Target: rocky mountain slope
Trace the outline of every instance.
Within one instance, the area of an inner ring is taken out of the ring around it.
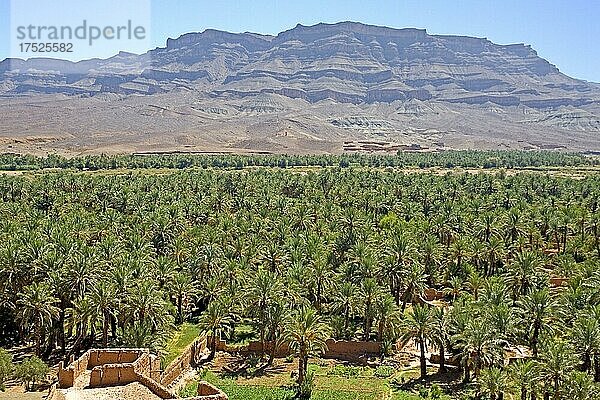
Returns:
[[[566,76],[525,44],[497,45],[486,39],[458,36],[429,35],[425,30],[388,28],[345,22],[336,24],[299,25],[276,36],[208,30],[168,40],[165,48],[158,48],[141,55],[122,53],[106,60],[96,59],[75,63],[53,59],[7,60],[0,62],[0,107],[4,122],[0,128],[0,149],[40,152],[48,151],[77,152],[171,151],[290,152],[394,151],[401,149],[488,148],[554,148],[576,150],[600,150],[600,86]]]

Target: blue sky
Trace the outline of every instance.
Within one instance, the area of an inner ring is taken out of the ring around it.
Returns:
[[[335,22],[349,20],[400,28],[405,27],[426,28],[430,34],[453,34],[486,37],[499,44],[518,43],[531,44],[541,56],[558,66],[560,70],[574,77],[600,82],[600,46],[595,42],[600,36],[600,2],[592,0],[505,0],[501,1],[477,0],[330,0],[279,1],[271,0],[237,1],[226,0],[134,0],[146,4],[150,11],[149,21],[142,20],[149,25],[149,36],[145,42],[119,43],[123,50],[138,52],[150,47],[164,46],[167,37],[176,37],[187,32],[214,28],[237,32],[248,31],[273,34],[294,27],[298,22],[307,25],[322,22]],[[116,16],[123,13],[129,0],[79,0],[76,5],[81,13],[93,16],[99,14],[98,6],[105,11],[102,21],[106,21],[109,15]],[[10,54],[10,39],[15,35],[11,28],[11,0],[0,0],[0,60]],[[50,15],[57,24],[68,12],[58,1],[46,0],[46,4],[51,4]],[[97,46],[84,56],[107,57],[115,50],[109,47]],[[12,0],[21,4],[29,4],[32,0]],[[44,7],[31,7],[32,14]]]

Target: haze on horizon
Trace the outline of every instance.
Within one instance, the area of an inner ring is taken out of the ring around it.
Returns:
[[[440,0],[428,1],[426,5],[416,0],[395,1],[391,0],[378,0],[367,2],[354,0],[321,2],[314,0],[290,2],[272,0],[240,1],[227,0],[218,2],[183,0],[176,2],[164,0],[148,0],[151,13],[150,39],[143,48],[122,48],[118,50],[140,53],[155,47],[164,47],[168,37],[175,38],[185,33],[202,31],[209,28],[235,32],[250,32],[275,35],[298,24],[311,25],[321,22],[332,23],[346,20],[398,28],[412,27],[424,29],[431,34],[448,34],[481,37],[485,37],[498,44],[523,43],[531,45],[541,57],[547,59],[569,76],[594,82],[600,82],[600,49],[594,39],[600,36],[600,27],[595,20],[600,13],[600,3],[579,0],[564,2],[559,0],[543,1],[535,0],[524,2],[509,0],[501,3],[467,0],[457,3]],[[10,20],[10,0],[0,0],[0,60],[9,56]],[[96,46],[84,58],[105,58],[116,54],[115,48]],[[101,3],[106,13],[106,4],[114,1],[116,8],[119,3],[115,0],[106,0],[101,2],[80,4],[93,16],[94,7]],[[58,17],[66,11],[54,5]]]

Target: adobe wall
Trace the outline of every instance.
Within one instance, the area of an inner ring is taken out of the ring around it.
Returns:
[[[133,364],[106,364],[101,366],[97,366],[92,369],[90,377],[90,382],[89,386],[93,388],[95,387],[116,386],[124,385],[137,381],[137,376]]]
[[[291,352],[287,344],[283,343],[276,347],[274,354],[276,358],[280,358],[288,356]],[[245,347],[244,352],[251,353],[256,353],[261,352],[262,347],[260,341],[252,341]],[[268,341],[264,343],[264,353],[270,354],[272,350],[273,342]]]
[[[132,363],[138,359],[143,354],[148,352],[148,350],[142,349],[95,349],[89,351],[89,356],[88,369],[92,369],[97,366],[108,364],[115,364]]]
[[[90,354],[89,350],[76,360],[71,356],[69,365],[65,368],[62,360],[59,364],[58,376],[59,384],[60,388],[68,388],[73,386],[75,381],[82,373],[88,369],[88,365]]]
[[[137,381],[145,386],[153,393],[159,397],[163,399],[173,399],[178,398],[165,387],[156,381],[148,377],[138,374]]]
[[[179,377],[185,372],[199,363],[203,353],[207,348],[207,342],[206,337],[199,337],[185,349],[181,355],[174,360],[168,365],[160,376],[160,381],[162,385],[169,386]]]
[[[350,361],[355,361],[366,355],[380,354],[381,350],[381,342],[347,341],[330,339],[326,341],[327,348],[322,357]],[[231,346],[222,340],[218,340],[216,346],[218,351],[233,352],[244,354],[261,352],[262,348],[260,341],[253,341],[244,346]],[[280,358],[288,356],[291,353],[288,344],[281,344],[276,350],[275,357]],[[264,345],[264,352],[269,353],[272,347],[272,342],[267,341]]]
[[[443,291],[439,291],[434,288],[426,288],[424,292],[423,297],[425,301],[430,301],[443,300],[445,297]]]
[[[185,400],[228,400],[228,396],[218,388],[209,383],[201,380],[198,384],[197,397],[189,398]]]
[[[93,363],[105,361],[110,359],[127,360],[117,363],[95,365],[92,369],[90,380],[90,387],[122,385],[137,381],[139,376],[144,376],[151,379],[160,376],[160,360],[155,356],[150,354],[149,351],[109,351],[105,356],[101,350],[99,353],[95,350],[92,354],[91,361],[88,365],[88,369]],[[132,358],[134,354],[138,354],[136,358]]]
[[[323,356],[325,358],[330,358],[344,360],[353,361],[365,355],[381,354],[381,342],[349,341],[337,341],[333,339],[326,340],[327,349]]]
[[[160,366],[160,358],[150,353],[148,349],[90,349],[77,360],[72,359],[68,367],[64,368],[62,363],[59,364],[59,384],[61,388],[71,388],[78,376],[86,370],[91,370],[89,387],[94,388],[112,386],[122,386],[138,381],[159,397],[165,399],[173,399],[177,397],[157,381],[161,379]],[[188,369],[191,363],[197,363],[197,358],[206,347],[206,338],[198,339],[184,351],[183,360],[179,365],[186,365]],[[177,368],[173,368],[173,380],[178,377],[182,370]],[[203,397],[204,400],[211,398]],[[223,400],[219,397],[214,399]]]

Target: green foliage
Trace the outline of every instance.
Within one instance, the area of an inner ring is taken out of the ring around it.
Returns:
[[[388,378],[392,376],[396,371],[394,367],[388,366],[378,366],[375,370],[374,374],[376,377],[383,378]]]
[[[13,358],[12,354],[4,349],[0,348],[0,391],[5,391],[5,382],[11,378],[13,374],[15,368],[13,362],[12,363]]]
[[[24,383],[29,390],[34,390],[36,384],[45,379],[50,370],[47,364],[46,364],[39,358],[33,355],[32,357],[25,359],[19,364],[17,365],[15,375],[18,379]]]
[[[328,375],[345,377],[346,378],[354,378],[358,377],[362,375],[364,370],[362,367],[347,365],[336,365],[333,367],[328,369],[326,373]]]
[[[480,382],[499,371],[509,381],[504,393],[519,397],[522,389],[544,398],[538,383],[544,380],[557,384],[556,395],[587,390],[585,377],[572,374],[578,369],[593,377],[600,371],[595,359],[599,353],[600,289],[600,179],[594,158],[564,153],[476,152],[451,152],[440,154],[400,154],[396,156],[270,156],[258,157],[218,156],[104,156],[67,159],[6,156],[4,164],[42,167],[61,166],[73,169],[0,175],[0,332],[11,341],[20,330],[39,355],[73,344],[79,352],[90,346],[148,346],[159,351],[169,342],[174,325],[197,317],[203,331],[232,343],[258,340],[264,344],[249,372],[261,370],[273,357],[271,350],[290,340],[295,361],[305,368],[309,357],[323,352],[333,326],[337,339],[384,340],[383,353],[389,355],[397,338],[415,341],[429,352],[460,356],[465,379]],[[504,353],[516,346],[528,346],[536,361],[532,365],[504,368]],[[473,168],[497,165],[520,170],[459,171],[415,170],[420,167],[451,165]],[[337,384],[354,384],[370,372],[347,369],[326,378]],[[431,294],[452,305],[442,313],[432,311],[443,302],[418,307]],[[171,359],[193,336],[184,335],[169,350]],[[419,371],[399,371],[391,380],[414,379]],[[320,397],[319,381],[326,366],[321,365],[313,397]]]
[[[310,399],[312,395],[313,391],[315,387],[315,373],[312,371],[308,371],[303,381],[298,385],[297,394],[298,399],[305,400]]]
[[[0,156],[0,170],[31,170],[51,168],[67,168],[91,170],[125,168],[129,169],[142,168],[171,168],[175,169],[198,168],[229,168],[238,169],[251,166],[278,167],[282,168],[302,166],[337,166],[344,168],[354,165],[376,167],[410,166],[424,168],[435,166],[449,168],[457,167],[480,168],[517,168],[547,166],[577,166],[599,164],[597,159],[579,154],[548,151],[449,151],[438,153],[422,153],[400,152],[395,156],[378,156],[357,154],[336,156],[278,156],[274,155],[256,156],[226,155],[185,155],[181,154],[165,155],[148,155],[90,156],[70,158],[54,155],[39,157],[28,155],[5,154]]]

